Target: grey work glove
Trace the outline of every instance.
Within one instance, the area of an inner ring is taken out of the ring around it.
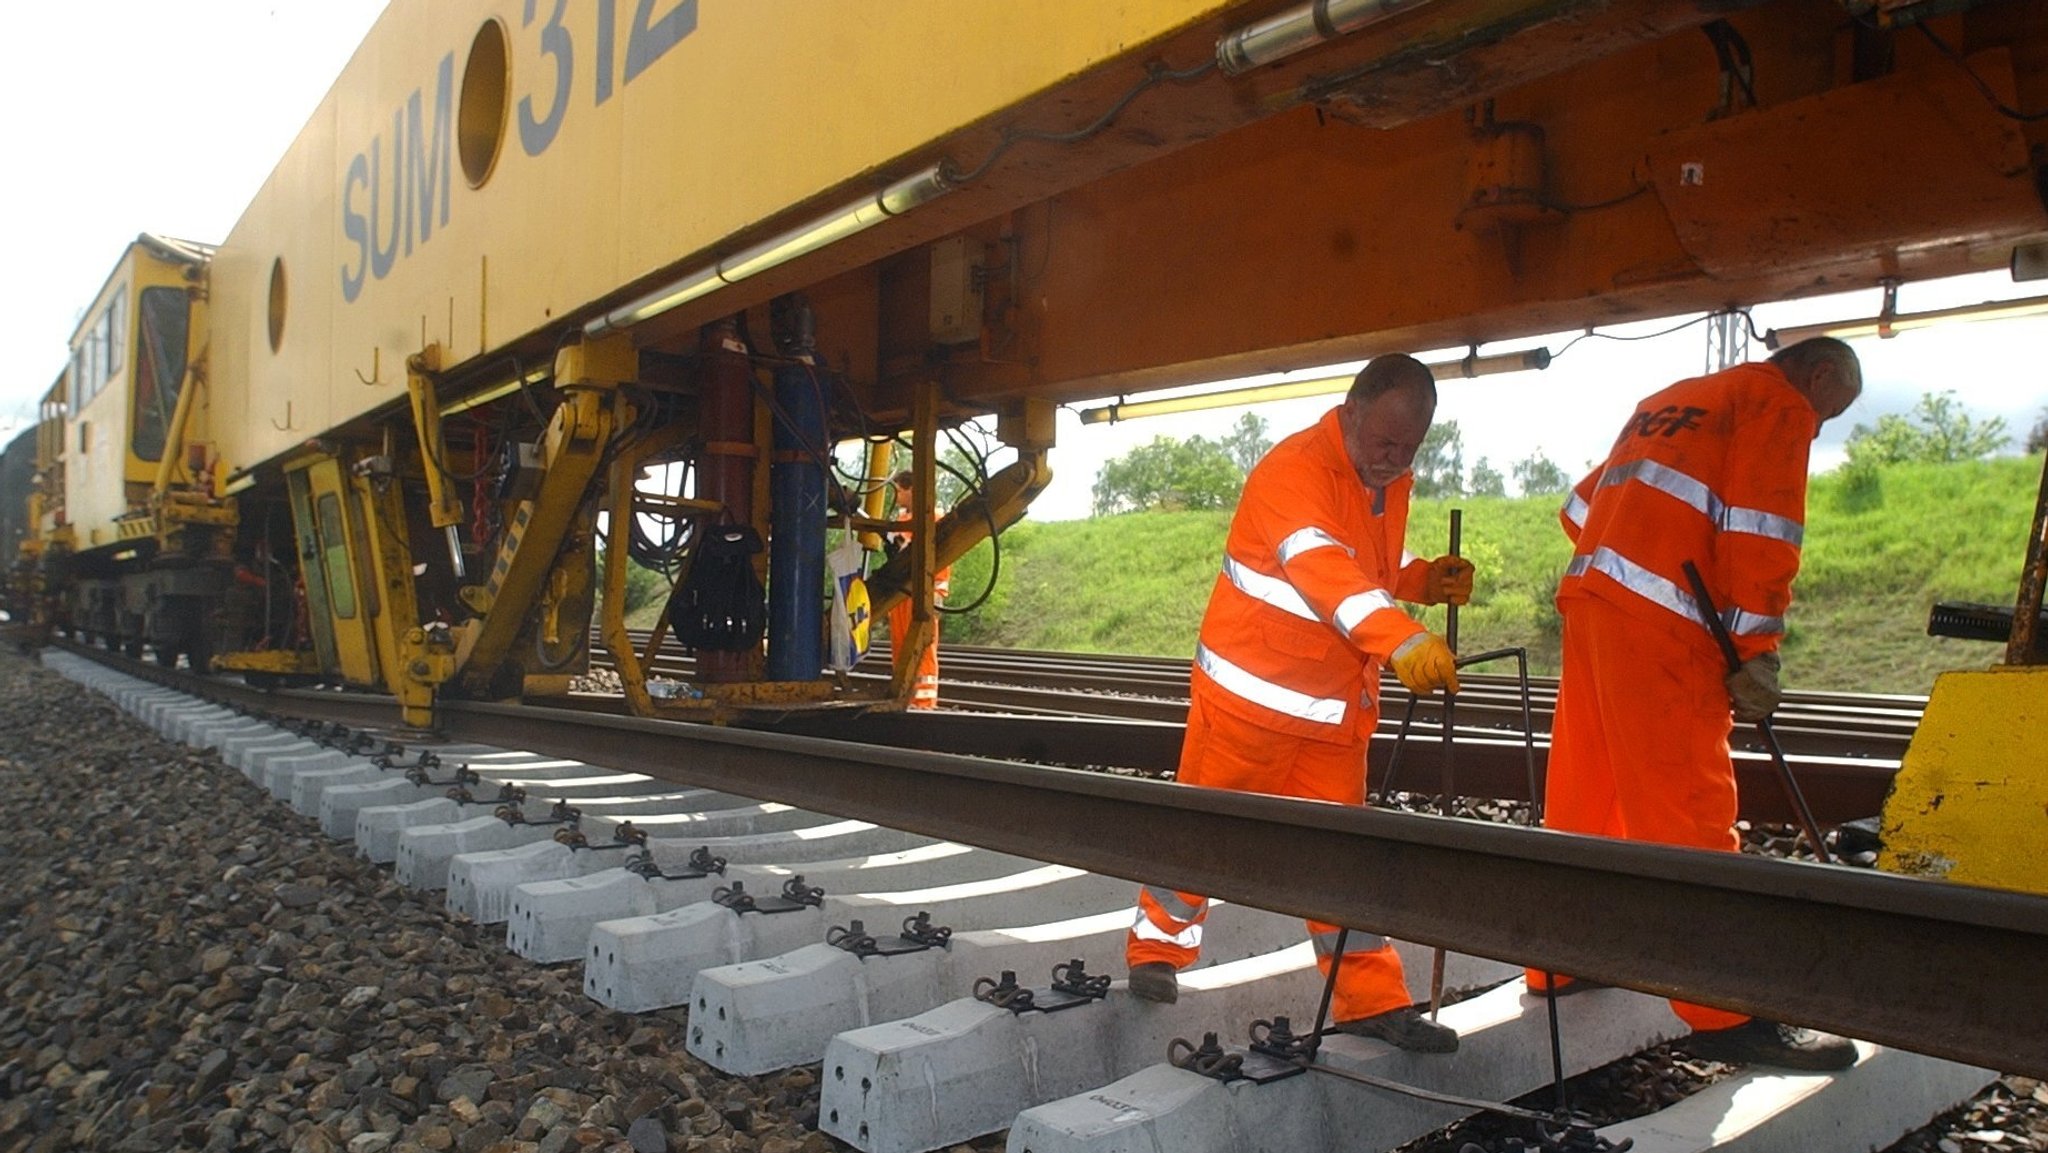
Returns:
[[[1743,723],[1753,723],[1767,719],[1781,702],[1783,697],[1778,678],[1780,659],[1775,651],[1766,652],[1743,663],[1738,670],[1728,675],[1724,682],[1728,691],[1734,720]]]

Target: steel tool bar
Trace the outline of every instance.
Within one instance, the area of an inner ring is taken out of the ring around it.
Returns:
[[[1444,691],[1440,765],[1439,813],[1447,816],[1454,815],[1456,791],[1456,745],[1454,739],[1457,693],[1456,688],[1446,687]],[[1446,950],[1440,946],[1432,950],[1429,1007],[1430,1020],[1437,1021],[1441,1006],[1446,956]],[[1459,603],[1450,600],[1446,605],[1445,640],[1455,659],[1458,647]],[[1448,555],[1455,557],[1460,554],[1462,527],[1462,509],[1452,508],[1449,512]]]

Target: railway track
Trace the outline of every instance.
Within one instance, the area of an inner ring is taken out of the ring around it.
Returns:
[[[941,668],[941,702],[945,709],[1182,722],[1186,718],[1189,663],[1186,659],[1131,655],[1105,655],[945,646]],[[1778,731],[1789,752],[1896,760],[1903,752],[1926,704],[1923,696],[1792,692],[1777,716]],[[1472,731],[1520,732],[1524,723],[1518,681],[1512,674],[1463,673],[1458,714]],[[1556,694],[1556,678],[1532,677],[1529,706],[1539,732],[1547,735]],[[1387,676],[1382,685],[1383,724],[1390,730],[1399,723],[1411,697],[1397,681]],[[849,675],[858,682],[878,685],[888,678],[890,651],[882,643]],[[695,668],[691,659],[668,647],[655,658],[654,673],[686,680]],[[1424,698],[1413,717],[1420,731],[1436,731],[1442,720],[1439,705]],[[592,667],[612,669],[602,644],[593,638]],[[651,634],[641,629],[631,635],[643,652]]]
[[[1891,1129],[1854,1145],[1877,1148],[1982,1086],[1991,1069],[2048,1073],[2048,1009],[2035,978],[2048,955],[2048,901],[1839,869],[1582,840],[1474,823],[1180,789],[1150,781],[935,753],[526,707],[450,704],[444,741],[390,752],[377,736],[325,734],[334,748],[182,694],[344,720],[388,719],[388,705],[325,693],[266,693],[121,664],[119,673],[60,656],[56,663],[182,739],[219,748],[223,756],[421,889],[446,888],[451,908],[506,929],[508,946],[540,962],[582,961],[586,992],[623,1011],[687,1004],[692,1052],[736,1074],[821,1062],[823,1129],[863,1150],[938,1148],[1006,1127],[1014,1149],[1251,1148],[1389,1147],[1457,1117],[1447,1107],[1401,1105],[1330,1075],[1231,1087],[1159,1063],[1171,1039],[1236,1038],[1253,1017],[1312,1017],[1316,981],[1296,921],[1261,909],[1313,915],[1455,949],[1448,982],[1475,995],[1445,1012],[1467,1041],[1458,1061],[1412,1057],[1343,1037],[1324,1047],[1326,1065],[1499,1100],[1544,1084],[1548,1066],[1539,1005],[1521,996],[1500,956],[1654,992],[1675,991],[1890,1043],[1826,1085],[1750,1071],[1673,1108],[1726,1122],[1734,1099],[1786,1098],[1745,1148],[1819,1149],[1808,1126],[1837,1124],[1825,1101],[1859,1100],[1856,1123]],[[1073,1011],[1043,1012],[1052,965],[1082,957],[1086,975],[1116,975],[1132,877],[1178,878],[1231,900],[1211,921],[1211,968],[1192,974],[1181,1006],[1152,1007],[1082,980]],[[1677,1024],[1659,1000],[1615,988],[1561,1002],[1568,1065],[1587,1068],[1669,1039]],[[965,995],[1007,969],[1039,991],[1041,1009],[1023,1013]],[[897,938],[919,912],[954,930],[943,948]],[[462,763],[478,773],[467,807],[443,794]],[[558,840],[561,801],[576,809],[580,848]],[[1687,1121],[1676,1112],[1613,1131],[1615,1138]],[[1426,983],[1425,949],[1409,961]],[[1231,844],[1228,861],[1202,848]]]
[[[1188,661],[1170,658],[948,648],[941,663],[941,709],[928,713],[785,718],[782,731],[960,754],[1165,774],[1176,765],[1187,708]],[[1836,693],[1793,693],[1777,718],[1777,734],[1815,811],[1830,825],[1877,813],[1926,700],[1908,696],[1861,697]],[[1519,684],[1513,677],[1480,674],[1467,677],[1459,699],[1457,786],[1462,795],[1526,801],[1542,780],[1556,679],[1532,679],[1529,717],[1535,732],[1533,757],[1525,748]],[[1796,819],[1785,802],[1764,747],[1738,739],[1734,750],[1745,820],[1787,824]],[[1411,695],[1390,677],[1382,684],[1382,718],[1371,763],[1375,791],[1381,788]],[[1404,791],[1434,794],[1442,790],[1438,757],[1407,758],[1395,783]],[[1433,746],[1441,740],[1441,706],[1425,699],[1416,706],[1407,738]],[[654,674],[686,680],[695,670],[692,660],[671,650],[657,655]],[[880,645],[851,675],[874,684],[887,679],[889,653]],[[614,697],[594,695],[575,698],[580,707],[622,712]],[[601,645],[593,645],[593,666],[609,669]],[[644,652],[648,633],[633,634]]]

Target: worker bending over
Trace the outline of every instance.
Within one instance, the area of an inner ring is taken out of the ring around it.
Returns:
[[[1809,448],[1821,425],[1845,411],[1861,392],[1860,365],[1842,341],[1820,337],[1787,348],[1770,359],[1678,383],[1640,402],[1604,462],[1576,486],[1561,512],[1562,527],[1577,547],[1555,598],[1563,620],[1563,659],[1545,794],[1545,825],[1552,829],[1723,851],[1738,851],[1736,785],[1728,742],[1732,722],[1767,717],[1780,701],[1778,648],[1800,560]],[[1685,1046],[1700,1057],[1811,1069],[1846,1068],[1856,1060],[1854,1044],[1843,1038],[1673,1000],[1674,1011],[1696,1031]],[[1683,567],[1696,563],[1744,663],[1732,675],[1693,595]],[[1586,986],[1559,975],[1559,994]],[[1547,974],[1531,969],[1529,986],[1541,990]]]
[[[917,669],[910,709],[936,709],[938,700],[938,620],[934,619],[932,640],[916,657]],[[893,661],[899,664],[909,657],[902,640],[909,635],[912,615],[911,599],[907,597],[892,605],[888,615]],[[892,478],[894,521],[909,521],[912,516],[914,473],[906,470],[897,472]],[[950,565],[938,569],[933,578],[933,598],[935,607],[944,605],[950,590]],[[889,542],[899,548],[906,546],[911,538],[908,533],[890,533]]]
[[[1345,401],[1314,426],[1282,440],[1250,471],[1229,531],[1223,562],[1201,625],[1178,780],[1186,784],[1355,804],[1364,804],[1367,746],[1377,725],[1380,672],[1389,663],[1406,687],[1419,694],[1457,686],[1452,650],[1396,605],[1397,598],[1426,604],[1463,603],[1470,595],[1472,570],[1456,556],[1419,561],[1403,552],[1413,459],[1433,419],[1436,396],[1431,370],[1410,356],[1389,354],[1372,361],[1356,376]],[[1332,1008],[1339,1031],[1383,1039],[1403,1049],[1454,1052],[1458,1034],[1414,1012],[1396,950],[1378,935],[1353,931],[1339,967]],[[1197,961],[1208,900],[1203,896],[1147,884],[1126,944],[1132,994],[1170,1003],[1177,998],[1176,971]],[[1339,928],[1309,921],[1319,966],[1329,973]]]

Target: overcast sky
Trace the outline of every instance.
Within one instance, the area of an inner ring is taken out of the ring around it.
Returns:
[[[19,375],[0,381],[0,424],[22,425],[63,367],[70,331],[127,243],[144,230],[211,243],[222,239],[372,25],[385,0],[102,0],[96,3],[15,4],[16,51],[0,76],[0,106],[12,109],[17,168],[7,181],[15,272],[0,285],[0,325]],[[1703,369],[1706,339],[1701,326],[1657,340],[1631,343],[1596,338],[1579,342],[1547,371],[1444,384],[1438,418],[1460,423],[1468,466],[1483,455],[1499,470],[1539,449],[1574,475],[1603,452],[1637,397]],[[2032,319],[1909,332],[1889,341],[1860,341],[1868,386],[1862,404],[1824,431],[1815,466],[1839,463],[1839,443],[1854,423],[1909,409],[1923,392],[1954,388],[1977,416],[2003,415],[2018,439],[2048,404],[2048,320]],[[1033,508],[1034,519],[1086,516],[1093,478],[1102,461],[1159,436],[1222,435],[1245,409],[1083,427],[1071,412],[1062,413],[1054,482]],[[1905,286],[1899,308],[1909,312],[2048,291],[2048,284],[2014,285],[2001,273],[1954,282]],[[1760,328],[1876,315],[1880,293],[1874,291],[1757,309]],[[1312,423],[1334,400],[1315,399],[1260,406],[1276,437]],[[1561,349],[1576,333],[1502,345]],[[1669,321],[1603,331],[1640,334]]]
[[[222,239],[320,101],[384,6],[384,0],[98,0],[10,4],[10,60],[0,71],[0,106],[10,110],[9,138],[16,165],[6,179],[12,272],[0,285],[0,328],[17,374],[0,383],[0,420],[20,424],[32,419],[36,401],[62,371],[72,330],[128,243],[144,231],[211,243]]]

